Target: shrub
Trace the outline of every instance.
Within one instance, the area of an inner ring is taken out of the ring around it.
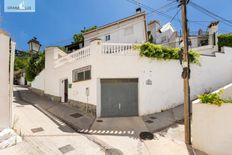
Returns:
[[[219,35],[218,38],[218,44],[219,48],[223,47],[224,46],[232,47],[232,34],[221,34],[223,35]]]
[[[232,103],[232,101],[230,100],[224,100],[220,98],[220,96],[224,91],[225,90],[221,90],[217,93],[213,93],[205,94],[199,96],[198,99],[200,99],[201,102],[207,104],[212,104],[220,106],[225,103]]]
[[[146,43],[139,45],[135,45],[135,47],[134,48],[139,50],[140,52],[140,56],[145,56],[151,58],[162,59],[164,60],[177,59],[175,60],[179,59],[180,55],[179,54],[180,49],[178,48],[170,48],[159,45],[154,44],[152,43],[146,42]],[[199,60],[200,54],[194,51],[190,50],[189,53],[189,60],[191,63],[200,64]]]

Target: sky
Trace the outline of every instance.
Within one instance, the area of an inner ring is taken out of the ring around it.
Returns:
[[[72,42],[72,37],[75,33],[79,33],[82,29],[94,26],[101,26],[134,14],[137,6],[125,0],[35,0],[35,12],[29,13],[12,13],[4,12],[4,0],[0,0],[0,28],[10,33],[13,40],[15,40],[17,45],[17,49],[22,50],[28,50],[27,41],[36,36],[42,45],[42,50],[48,46],[66,45]],[[161,24],[164,24],[171,21],[172,24],[178,32],[181,30],[181,25],[178,19],[181,19],[180,12],[177,14],[178,7],[174,5],[169,7],[160,8],[174,0],[140,0],[142,4],[154,9],[160,9],[159,11],[169,15],[171,17],[176,17],[173,19],[165,17],[156,13],[151,13],[150,9],[146,10],[145,8],[141,8],[148,13],[147,18],[147,22],[154,20],[160,20]],[[231,0],[189,0],[229,20],[232,20]],[[200,28],[206,31],[209,21],[216,20],[202,13],[190,6],[188,6],[188,20],[194,21],[198,21],[200,22],[189,23],[190,31],[196,31]],[[232,32],[232,26],[221,23],[219,29],[219,33],[227,33]]]

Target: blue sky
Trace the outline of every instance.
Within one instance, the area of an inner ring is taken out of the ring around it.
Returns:
[[[28,50],[27,41],[36,36],[43,46],[43,48],[52,45],[63,45],[71,43],[73,34],[77,33],[85,27],[87,28],[95,25],[100,26],[134,14],[136,6],[125,0],[36,0],[35,7],[36,11],[33,13],[4,13],[4,1],[0,1],[1,20],[0,27],[9,32],[14,40],[17,42],[17,48],[21,50]],[[194,2],[212,11],[216,14],[221,16],[232,21],[231,0],[191,0]],[[203,14],[189,6],[188,15],[189,20],[200,21],[211,21],[213,19]],[[141,0],[142,3],[152,8],[157,9],[166,4],[172,2],[169,0]],[[200,22],[198,23],[189,23],[190,31],[197,31],[199,28],[206,29],[208,22]],[[147,17],[147,21],[154,19],[159,19],[163,25],[171,19],[152,13]],[[220,24],[219,32],[224,33],[232,32],[232,27],[224,24]],[[164,12],[168,11],[166,14],[174,16],[178,10],[175,8],[167,10],[168,7],[159,11]],[[180,31],[180,24],[176,18],[172,22],[177,31]]]

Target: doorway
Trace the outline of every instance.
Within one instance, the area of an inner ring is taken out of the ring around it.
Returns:
[[[60,90],[61,102],[68,102],[68,79],[65,79],[61,80]]]

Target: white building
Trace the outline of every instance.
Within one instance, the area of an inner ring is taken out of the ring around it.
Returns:
[[[82,110],[93,114],[99,117],[128,116],[133,116],[144,115],[162,111],[173,107],[183,103],[183,80],[181,77],[182,68],[177,60],[164,61],[141,57],[138,50],[134,50],[133,45],[138,42],[144,42],[146,39],[146,34],[143,14],[136,14],[125,21],[115,22],[112,26],[108,26],[90,32],[85,34],[86,42],[90,42],[85,47],[68,54],[56,47],[48,47],[45,51],[45,68],[35,79],[32,83],[33,90],[41,94],[45,94],[53,100],[69,103],[78,107]],[[195,65],[191,65],[191,97],[192,99],[206,90],[219,88],[232,80],[232,48],[225,48],[223,53],[216,53],[215,57],[207,56],[201,56],[201,66]],[[124,40],[126,27],[134,27],[134,33],[132,33],[133,39],[128,38],[130,43],[124,43],[128,40]],[[114,43],[114,36],[119,36],[117,41],[121,41],[123,43]],[[110,40],[105,41],[107,34],[111,34]],[[139,22],[141,26],[136,27]],[[118,34],[114,34],[114,29]],[[137,22],[134,21],[136,16]],[[140,34],[137,37],[136,33]]]
[[[150,114],[176,106],[183,103],[183,81],[181,77],[181,67],[178,61],[159,61],[140,57],[138,51],[133,50],[132,44],[125,44],[103,43],[99,40],[91,42],[90,46],[83,48],[65,56],[59,58],[60,53],[63,54],[63,51],[56,47],[50,47],[46,49],[46,62],[45,69],[36,79],[32,84],[36,91],[48,95],[51,99],[74,104],[84,111],[88,108],[88,111],[99,116],[133,116]],[[201,66],[191,65],[191,99],[207,90],[211,89],[215,89],[232,81],[232,48],[225,48],[224,53],[217,53],[216,57],[202,56],[201,61]]]
[[[195,31],[194,34],[190,32],[189,37],[189,48],[198,51],[200,51],[200,54],[210,55],[218,50],[217,46],[218,26],[219,22],[218,21],[214,21],[209,24],[207,31],[204,31],[200,29],[197,33]],[[168,47],[172,47],[174,48],[179,47],[183,47],[182,37],[181,35],[179,36],[177,31],[175,29],[171,24],[172,23],[168,23],[162,26],[160,25],[159,21],[153,21],[148,24],[148,30],[149,34],[148,38],[149,38],[153,37],[152,42],[156,44],[161,44]]]
[[[170,22],[162,26],[161,26],[159,21],[155,20],[148,23],[148,31],[149,35],[148,38],[152,38],[152,40],[149,40],[156,44],[166,44],[173,40],[174,39],[176,39],[177,35],[177,33],[173,26],[172,26]]]
[[[12,98],[12,94],[13,74],[13,69],[15,45],[15,43],[11,41],[9,35],[5,32],[1,30],[0,31],[0,64],[1,68],[0,79],[0,129],[11,127],[12,119],[12,112],[11,108]],[[11,66],[10,72],[9,70],[9,66]],[[9,64],[11,61],[11,65]]]
[[[90,42],[95,39],[100,39],[104,42],[115,43],[142,43],[147,41],[147,34],[146,21],[146,17],[145,12],[138,12],[138,13],[134,15],[117,21],[103,26],[97,28],[91,31],[84,33],[84,42],[85,46],[91,45],[90,44]]]

